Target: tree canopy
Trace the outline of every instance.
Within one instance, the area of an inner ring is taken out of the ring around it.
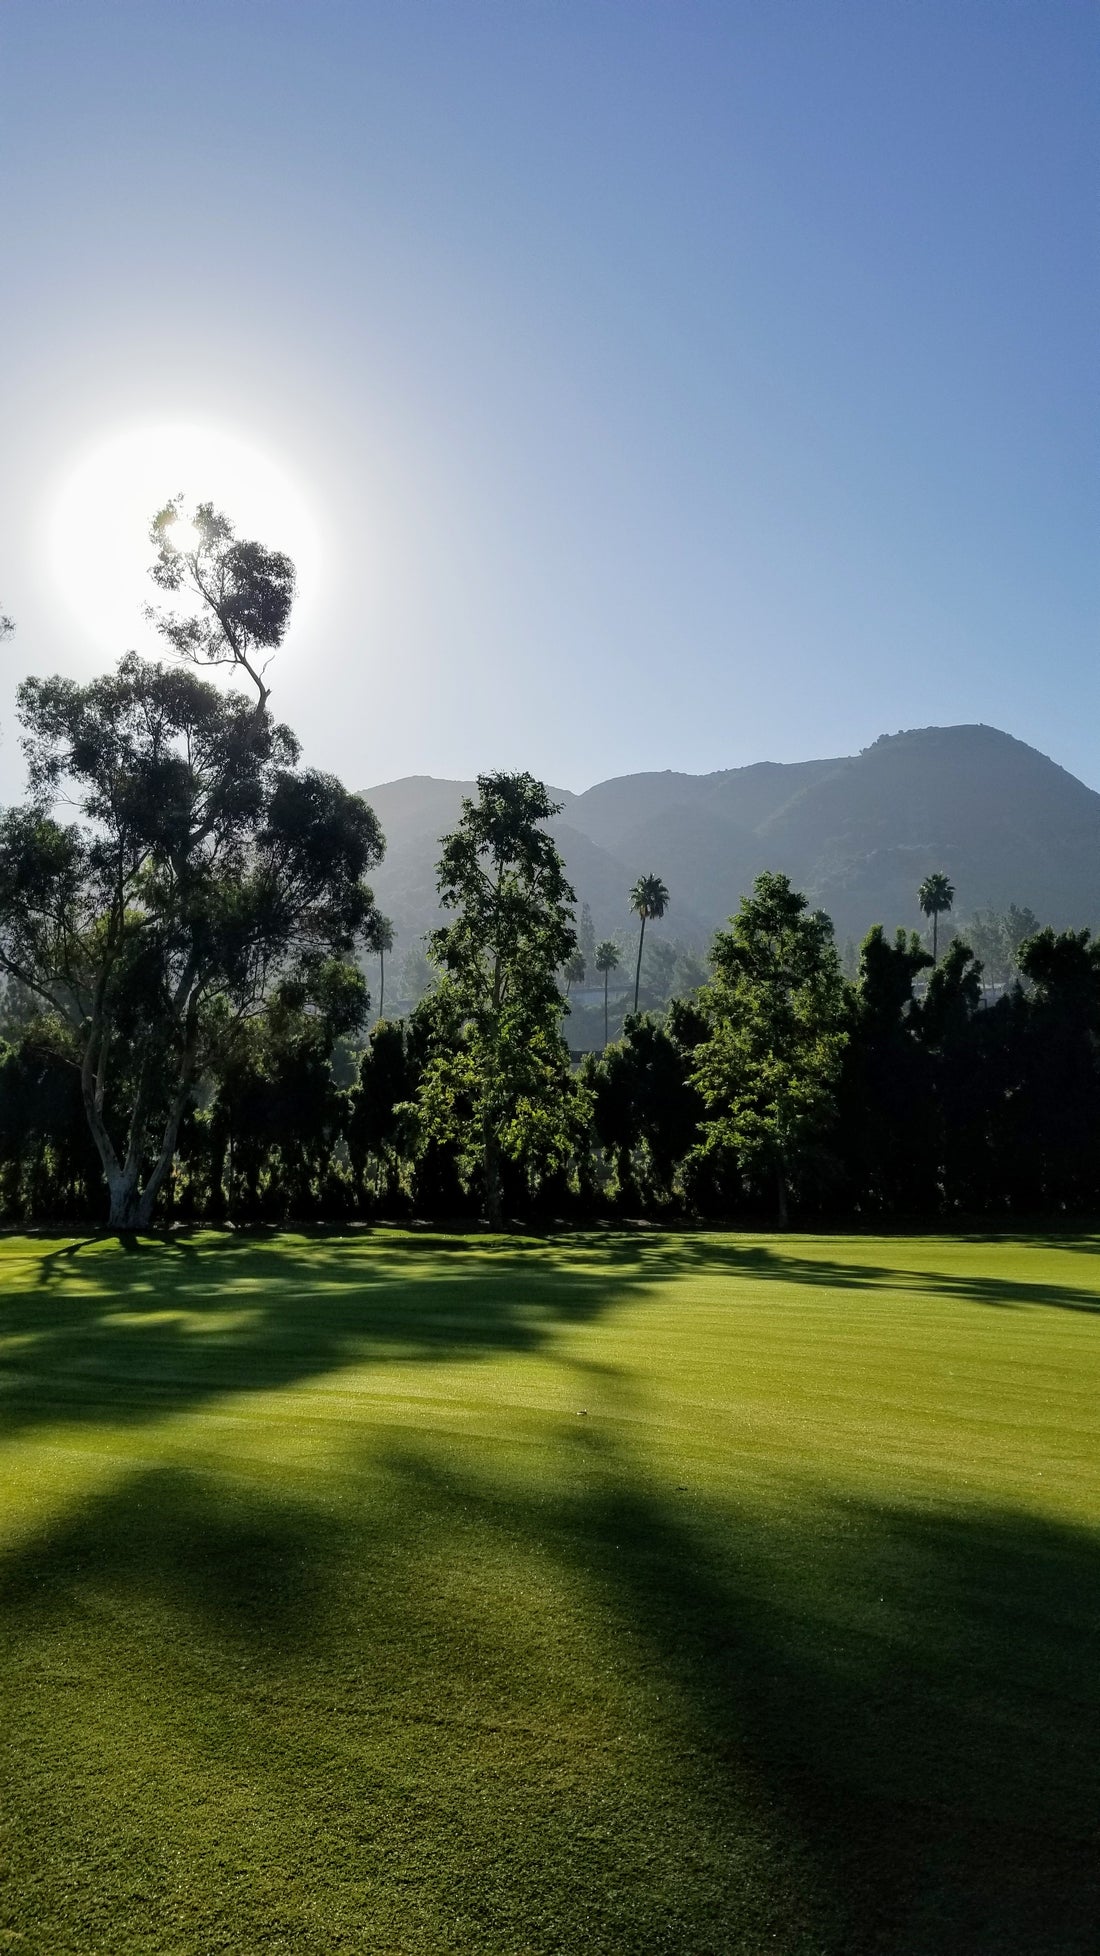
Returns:
[[[714,976],[699,997],[711,1031],[698,1050],[694,1081],[708,1110],[702,1129],[704,1150],[734,1152],[749,1174],[772,1178],[781,1226],[787,1224],[789,1189],[806,1150],[824,1128],[833,1109],[845,1039],[843,981],[828,919],[819,912],[808,914],[806,899],[793,889],[786,875],[767,873],[756,879],[752,896],[744,899],[728,930],[717,934],[713,949]]]
[[[428,1133],[454,1141],[466,1157],[476,1156],[489,1220],[496,1229],[503,1223],[502,1159],[551,1163],[568,1151],[569,1055],[560,1029],[564,1005],[556,975],[577,948],[572,916],[575,899],[547,822],[559,810],[543,785],[526,772],[479,775],[477,799],[464,798],[459,826],[443,840],[438,877],[441,904],[455,917],[431,935],[431,954],[444,975],[439,990],[439,1011],[450,1016],[456,1037],[436,1051],[425,1073],[420,1099]]]

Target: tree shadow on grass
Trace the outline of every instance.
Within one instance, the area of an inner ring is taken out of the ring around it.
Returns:
[[[682,1795],[697,1806],[700,1862],[731,1847],[744,1788],[761,1792],[799,1898],[774,1936],[779,1947],[910,1956],[1084,1956],[1100,1944],[1100,1544],[1089,1531],[1007,1509],[946,1510],[809,1497],[802,1513],[721,1512],[637,1484],[588,1428],[572,1445],[587,1460],[583,1489],[552,1513],[438,1474],[422,1459],[401,1461],[421,1503],[439,1513],[479,1513],[504,1541],[525,1537],[533,1553],[550,1551],[580,1574],[671,1699],[666,1740],[687,1766]],[[703,1948],[698,1924],[679,1948]]]
[[[597,1232],[523,1241],[455,1235],[317,1231],[307,1236],[172,1234],[119,1248],[113,1238],[99,1237],[0,1260],[0,1430],[10,1433],[42,1423],[132,1423],[179,1412],[214,1397],[304,1384],[346,1365],[533,1353],[545,1347],[560,1327],[583,1322],[684,1274],[830,1290],[915,1292],[1003,1309],[1051,1308],[1090,1315],[1100,1312],[1100,1293],[1061,1284],[808,1255],[781,1240],[768,1244],[710,1235]]]
[[[906,1259],[895,1263],[800,1254],[796,1239],[767,1244],[711,1234],[676,1233],[660,1239],[620,1236],[608,1240],[608,1252],[622,1268],[645,1267],[652,1276],[692,1271],[726,1275],[732,1278],[851,1291],[884,1290],[908,1291],[1000,1308],[1053,1308],[1089,1315],[1100,1314],[1100,1290],[1053,1282],[1003,1277],[997,1274],[988,1277],[916,1267]],[[1027,1238],[1029,1248],[1100,1252],[1100,1241],[1066,1241],[1055,1236],[1049,1240]],[[1016,1238],[966,1238],[938,1240],[1010,1249],[1019,1246]],[[888,1250],[890,1238],[866,1238],[879,1243]]]
[[[88,1909],[121,1856],[141,1865],[152,1901],[207,1891],[225,1947],[277,1946],[403,1950],[663,1952],[694,1956],[1092,1956],[1100,1930],[1100,1872],[1096,1844],[1100,1709],[1100,1546],[1089,1533],[1014,1511],[945,1511],[816,1500],[769,1515],[648,1487],[615,1448],[587,1430],[563,1440],[555,1483],[536,1493],[443,1467],[429,1449],[402,1451],[350,1512],[169,1468],[139,1475],[0,1565],[0,1625],[9,1657],[9,1815],[15,1815],[15,1885],[40,1912]],[[140,1731],[171,1734],[167,1763],[151,1754],[147,1803],[116,1791],[125,1779],[119,1739],[95,1723],[132,1713]],[[90,1751],[99,1759],[90,1794],[68,1769]],[[57,1681],[67,1677],[65,1747],[56,1742]],[[521,1600],[534,1570],[542,1582],[538,1610]],[[196,1917],[194,1940],[171,1948],[205,1948],[209,1923]],[[367,1882],[374,1942],[356,1913]],[[235,1845],[239,1801],[252,1817]]]
[[[173,1414],[216,1396],[267,1391],[316,1379],[345,1365],[423,1360],[435,1362],[537,1352],[561,1326],[586,1322],[646,1283],[644,1267],[629,1269],[582,1245],[526,1245],[458,1236],[315,1233],[308,1236],[168,1236],[119,1249],[112,1238],[94,1238],[41,1254],[0,1258],[0,1429],[8,1433],[50,1422],[131,1422]]]

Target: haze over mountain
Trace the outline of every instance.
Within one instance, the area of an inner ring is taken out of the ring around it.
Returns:
[[[709,774],[641,773],[600,782],[580,794],[554,790],[563,807],[553,826],[579,900],[590,904],[598,937],[630,929],[627,893],[640,873],[661,875],[673,896],[663,932],[705,946],[764,868],[783,870],[834,922],[838,939],[859,938],[873,923],[920,925],[915,891],[927,872],[944,869],[956,886],[956,915],[1025,903],[1055,926],[1093,924],[1100,915],[1100,795],[1028,744],[990,726],[969,725],[911,730],[883,736],[857,755],[790,764],[764,762]],[[363,790],[387,832],[387,855],[374,880],[377,898],[406,946],[440,919],[434,880],[439,836],[454,824],[462,795],[474,792],[472,783],[413,776]]]

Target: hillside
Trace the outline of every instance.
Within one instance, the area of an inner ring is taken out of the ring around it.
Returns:
[[[673,897],[664,933],[705,945],[763,868],[782,869],[833,918],[839,939],[858,938],[874,923],[918,925],[915,889],[929,870],[945,869],[957,888],[957,915],[1016,902],[1057,926],[1089,924],[1100,918],[1100,795],[1023,741],[981,725],[920,729],[883,737],[856,756],[789,764],[762,763],[700,776],[671,772],[630,775],[599,783],[580,794],[555,791],[565,806],[554,827],[580,901],[590,903],[598,936],[630,928],[626,894],[639,873],[660,873]],[[381,819],[388,841],[387,857],[375,879],[376,895],[406,945],[439,920],[434,875],[439,835],[452,825],[470,783],[411,777],[363,791]]]

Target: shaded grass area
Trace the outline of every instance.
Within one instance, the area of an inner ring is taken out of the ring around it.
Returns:
[[[381,1233],[254,1241],[210,1235],[146,1245],[8,1243],[0,1257],[0,1938],[31,1951],[394,1951],[959,1952],[1093,1952],[1100,1937],[1100,1597],[1097,1268],[1092,1240],[595,1237],[526,1244]]]

